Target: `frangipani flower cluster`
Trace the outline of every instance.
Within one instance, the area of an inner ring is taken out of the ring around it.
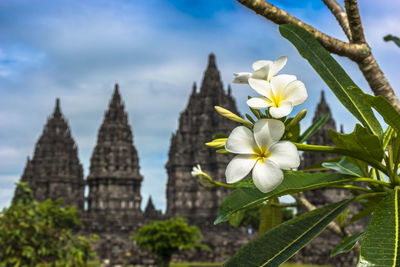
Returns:
[[[236,127],[229,136],[225,145],[225,149],[229,152],[239,154],[232,159],[228,165],[226,171],[226,177],[227,183],[234,183],[244,178],[251,172],[254,184],[261,191],[265,193],[273,190],[283,181],[283,173],[281,169],[287,170],[292,168],[296,168],[301,164],[296,146],[292,143],[288,141],[280,141],[285,131],[284,123],[278,120],[272,119],[261,119],[255,123],[253,132],[245,126]]]
[[[272,191],[283,181],[284,175],[283,171],[299,167],[300,160],[296,145],[286,140],[281,140],[284,135],[289,138],[293,137],[292,128],[304,118],[305,111],[302,111],[289,121],[283,118],[290,114],[294,107],[304,102],[308,96],[304,84],[293,75],[282,74],[277,75],[287,62],[287,56],[281,56],[276,61],[260,60],[253,63],[254,73],[235,73],[234,83],[247,83],[263,97],[250,98],[247,102],[256,118],[254,119],[247,113],[246,120],[228,110],[218,106],[214,107],[220,115],[243,125],[235,128],[227,138],[216,138],[210,142],[206,143],[207,146],[219,149],[217,153],[233,153],[238,154],[231,160],[226,169],[225,174],[227,184],[234,184],[251,174],[255,186],[261,191],[265,193]],[[192,169],[192,176],[204,177],[215,185],[222,185],[215,181],[197,165]],[[264,109],[269,108],[265,113],[252,109]],[[288,135],[284,134],[287,129]]]
[[[253,63],[254,73],[234,73],[236,77],[233,82],[238,83],[248,83],[252,89],[253,89],[262,96],[249,99],[247,103],[252,109],[260,109],[269,108],[270,115],[274,118],[281,118],[290,114],[293,109],[293,107],[303,103],[307,99],[308,95],[304,84],[293,75],[275,75],[283,68],[287,61],[287,56],[281,56],[274,62],[266,60],[260,60]]]

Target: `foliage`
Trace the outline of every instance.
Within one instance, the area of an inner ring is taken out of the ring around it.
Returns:
[[[228,266],[266,266],[271,267],[278,266],[284,262],[301,248],[308,243],[317,235],[338,215],[347,208],[350,203],[349,199],[341,202],[332,204],[302,215],[281,224],[258,237],[240,249],[225,265]]]
[[[257,156],[250,159],[259,164],[271,164],[291,156],[289,150],[281,149],[278,160],[271,152],[278,141],[285,140],[293,143],[299,151],[330,153],[340,157],[317,165],[319,170],[330,170],[334,172],[316,172],[285,170],[282,182],[271,190],[262,192],[251,182],[254,178],[244,179],[250,172],[253,162],[246,158],[245,152],[233,159],[237,162],[237,172],[229,179],[238,182],[225,186],[235,188],[222,202],[215,224],[227,221],[235,223],[249,210],[253,210],[261,205],[265,216],[261,215],[261,221],[268,230],[240,249],[225,265],[230,266],[278,266],[286,261],[328,226],[344,238],[332,252],[332,256],[349,251],[359,246],[358,241],[362,240],[358,267],[370,266],[391,267],[400,265],[400,225],[399,204],[400,178],[399,174],[400,160],[400,114],[385,98],[366,94],[359,88],[336,61],[308,31],[297,25],[279,25],[280,34],[290,41],[320,76],[347,110],[359,121],[352,133],[346,134],[328,131],[335,146],[314,145],[302,144],[326,122],[327,116],[313,123],[304,133],[300,132],[300,123],[306,113],[304,110],[292,117],[274,117],[270,110],[281,105],[276,103],[266,107],[255,100],[251,100],[250,110],[254,117],[246,113],[247,121],[241,123],[248,131],[273,137],[265,141],[255,135],[256,142],[269,145],[257,147]],[[277,97],[272,93],[274,85],[266,75],[276,62],[261,60],[253,63],[254,73],[240,73],[241,83],[247,83],[258,93],[267,97]],[[353,197],[315,209],[302,198],[301,192],[326,187],[346,188]],[[275,208],[280,204],[274,201],[282,195],[290,195],[305,206],[309,211],[280,224]],[[229,152],[226,144],[234,142],[235,147],[245,147],[255,141],[248,134],[233,138],[233,131],[227,138],[218,141],[218,148],[225,148]],[[350,234],[344,227],[371,214],[372,218],[364,232]],[[260,129],[257,123],[261,120],[270,120],[276,118],[285,124],[285,134],[278,136],[273,126]],[[356,202],[362,205],[362,210],[347,219],[349,206]],[[238,116],[227,111],[222,115],[229,119]],[[382,127],[375,114],[379,114],[387,124]],[[288,86],[284,89],[293,94],[294,86]],[[280,102],[285,96],[285,92],[281,91]],[[270,179],[271,175],[265,174],[263,179]],[[288,78],[281,75],[280,80]],[[215,140],[206,144],[214,144]],[[225,185],[209,182],[215,185]],[[208,181],[212,179],[208,174]],[[269,216],[269,221],[264,220]]]
[[[0,215],[0,248],[0,266],[86,266],[88,260],[94,258],[95,254],[91,248],[91,243],[95,238],[89,240],[82,236],[73,234],[73,229],[80,224],[78,218],[78,214],[74,207],[62,205],[62,199],[55,201],[49,199],[40,203],[30,197],[30,190],[26,183],[20,182],[17,186],[15,197],[9,208],[4,210]]]
[[[384,41],[389,42],[389,41],[393,41],[399,48],[400,46],[400,38],[396,36],[394,36],[390,34],[385,36],[384,37]]]
[[[229,223],[235,227],[242,226],[250,228],[254,231],[259,230],[262,213],[266,205],[264,203],[260,205],[252,208],[242,210],[235,213],[229,218]],[[292,219],[294,216],[294,210],[291,208],[283,208],[277,207],[281,213],[279,217],[283,222]]]
[[[179,218],[173,218],[162,221],[152,221],[142,226],[135,235],[130,237],[135,239],[140,247],[144,248],[155,254],[160,259],[160,266],[167,266],[170,261],[173,254],[181,250],[192,250],[196,247],[207,248],[199,242],[202,240],[202,234],[197,226],[189,226],[186,219],[178,217]]]

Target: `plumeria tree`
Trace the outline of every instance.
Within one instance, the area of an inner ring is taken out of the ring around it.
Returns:
[[[400,179],[399,174],[400,152],[400,114],[392,104],[384,97],[365,94],[352,80],[324,47],[305,29],[295,24],[286,24],[279,27],[280,33],[294,45],[302,56],[308,61],[343,105],[358,121],[352,133],[344,134],[329,130],[329,135],[335,146],[313,145],[303,144],[327,121],[327,115],[321,118],[304,131],[300,132],[300,123],[306,114],[305,110],[292,115],[293,107],[302,104],[307,98],[306,86],[294,76],[278,74],[288,59],[283,56],[274,61],[262,60],[253,63],[253,73],[237,72],[234,82],[246,84],[260,96],[247,99],[247,103],[251,112],[245,115],[245,119],[221,107],[215,107],[222,116],[240,123],[228,136],[218,135],[206,145],[216,148],[218,153],[231,153],[236,154],[226,168],[226,184],[217,182],[198,166],[193,169],[192,175],[198,177],[204,182],[216,185],[235,188],[222,202],[215,224],[230,220],[239,213],[281,196],[290,195],[307,207],[309,212],[274,226],[240,249],[225,265],[230,266],[277,266],[286,261],[327,227],[346,238],[332,252],[332,256],[348,251],[354,248],[358,250],[360,255],[357,267],[370,266],[391,267],[400,266],[400,226],[399,203]],[[350,198],[315,209],[302,195],[303,191],[327,187],[348,188]],[[337,160],[321,164],[331,172],[309,172],[305,170],[299,171],[300,160],[298,151],[305,151],[330,153],[341,156]],[[372,214],[369,224],[363,232],[349,233],[343,226],[345,221],[349,224]],[[348,207],[359,202],[364,209],[348,218]],[[374,110],[387,124],[381,125],[375,115]],[[333,221],[337,218],[342,227]],[[361,249],[358,242],[362,239]]]

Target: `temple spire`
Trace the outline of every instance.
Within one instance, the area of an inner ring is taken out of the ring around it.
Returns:
[[[214,150],[204,146],[204,143],[210,141],[215,133],[229,134],[230,132],[237,124],[229,120],[225,120],[215,111],[214,106],[218,105],[228,109],[237,114],[239,113],[234,100],[224,89],[222,83],[216,64],[215,55],[210,54],[201,87],[200,92],[190,96],[187,107],[181,114],[179,120],[179,127],[176,133],[172,136],[168,162],[166,166],[168,174],[167,197],[167,215],[180,217],[178,216],[188,217],[190,222],[199,225],[208,225],[217,216],[219,204],[228,191],[223,188],[219,188],[213,191],[206,189],[199,185],[197,180],[192,178],[190,173],[194,164],[199,163],[204,169],[208,170],[213,177],[223,178],[226,166],[230,160],[229,156],[217,154]]]
[[[70,128],[61,111],[59,98],[57,97],[54,110],[51,116],[49,117],[41,135],[35,146],[35,150],[32,159],[27,159],[26,167],[20,180],[30,183],[33,197],[40,201],[50,198],[52,199],[63,198],[65,204],[74,205],[82,211],[84,204],[84,191],[83,168],[79,161],[78,156],[77,146],[71,135]]]
[[[208,59],[208,65],[207,69],[209,70],[210,69],[217,69],[216,63],[216,59],[214,53],[210,53]]]
[[[53,114],[53,117],[58,117],[58,118],[62,117],[62,115],[60,105],[60,99],[58,98],[56,98],[56,103]]]
[[[141,213],[140,208],[141,197],[140,192],[140,186],[143,178],[140,173],[139,160],[137,151],[133,143],[133,136],[131,128],[128,122],[128,116],[124,109],[118,85],[116,83],[111,100],[98,134],[97,143],[91,157],[90,172],[87,181],[89,186],[88,209],[89,213],[114,213],[114,218],[108,218],[111,220],[121,218],[126,215],[131,216],[138,215],[136,219],[140,220]],[[99,216],[94,220],[102,220]]]
[[[215,99],[211,101],[217,102],[220,101],[223,96],[224,92],[223,91],[223,85],[221,80],[219,71],[217,67],[216,62],[215,56],[212,52],[209,56],[208,61],[208,65],[204,73],[203,80],[200,89],[200,93],[202,96],[209,97]]]
[[[195,81],[193,82],[192,91],[192,95],[196,94],[197,89],[197,85]]]
[[[121,96],[119,90],[119,85],[117,82],[114,87],[113,95],[112,96],[112,100],[110,102],[110,106],[113,105],[120,105],[121,103]]]

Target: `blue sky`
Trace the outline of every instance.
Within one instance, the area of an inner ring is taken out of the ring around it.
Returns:
[[[232,0],[181,0],[115,1],[97,0],[78,1],[66,0],[1,0],[0,5],[0,208],[7,206],[12,198],[14,184],[22,174],[27,155],[32,157],[35,144],[42,131],[47,118],[52,112],[56,97],[60,97],[62,110],[70,125],[73,136],[79,148],[79,156],[87,176],[90,157],[96,142],[96,136],[115,83],[119,83],[134,135],[134,142],[139,154],[141,169],[144,179],[142,186],[143,205],[151,194],[157,208],[165,209],[165,186],[167,177],[165,167],[171,134],[176,131],[179,114],[185,107],[194,80],[200,84],[210,51],[216,54],[217,62],[225,86],[231,83],[233,72],[250,71],[252,62],[259,59],[275,59],[281,55],[288,55],[289,61],[283,72],[297,75],[306,85],[310,98],[300,108],[310,110],[304,128],[310,123],[321,90],[326,88],[318,76],[297,53],[290,43],[280,36],[276,26]],[[379,1],[365,0],[359,2],[367,37],[378,61],[399,96],[400,82],[398,67],[400,51],[393,43],[384,43],[381,38],[388,33],[400,36],[400,5],[397,1],[385,0]],[[321,1],[304,1],[287,0],[271,2],[321,30],[343,40],[344,35]],[[355,122],[344,108],[327,92],[336,122],[344,124],[345,131],[350,132]],[[254,94],[247,86],[232,84],[232,90],[242,114],[246,111],[245,101],[248,94]],[[346,59],[338,58],[340,62],[358,84],[368,92],[368,87],[355,64]]]

